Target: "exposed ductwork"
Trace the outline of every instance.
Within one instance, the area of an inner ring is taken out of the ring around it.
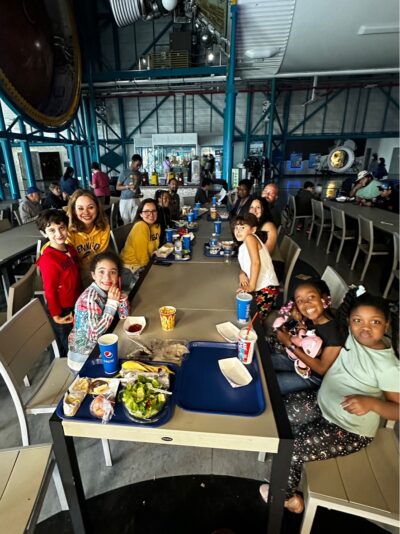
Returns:
[[[119,27],[127,26],[141,19],[145,20],[149,20],[163,16],[174,10],[178,4],[178,0],[110,0],[110,5],[116,22]]]

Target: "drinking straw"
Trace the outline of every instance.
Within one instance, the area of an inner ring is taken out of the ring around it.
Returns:
[[[122,288],[122,286],[121,275],[120,277],[119,275],[118,280],[118,286],[120,292]]]
[[[259,313],[258,310],[254,315],[248,327],[246,334],[245,340],[249,339],[248,338],[249,333],[253,324]]]

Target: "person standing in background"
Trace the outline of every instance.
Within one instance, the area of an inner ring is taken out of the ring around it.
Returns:
[[[62,193],[63,193],[64,199],[68,200],[69,196],[71,196],[75,190],[79,189],[79,183],[77,178],[74,178],[74,170],[72,167],[68,166],[60,180],[60,185]]]
[[[380,159],[379,157],[379,162],[377,166],[377,168],[373,176],[379,180],[381,180],[387,176],[388,174],[387,170],[385,166],[385,159],[381,157]]]
[[[163,170],[165,179],[168,181],[168,175],[170,171],[171,173],[171,167],[172,169],[171,163],[168,156],[166,156],[163,162]]]
[[[125,225],[133,221],[137,210],[136,199],[142,197],[140,188],[143,178],[142,173],[138,171],[142,165],[142,158],[138,153],[132,156],[129,169],[123,171],[120,175],[117,182],[116,189],[121,192],[120,201],[120,215]]]
[[[371,160],[368,166],[368,173],[369,171],[374,177],[378,167],[378,154],[373,152]]]
[[[168,188],[170,195],[170,199],[169,208],[172,219],[179,219],[180,213],[180,198],[178,192],[178,181],[174,178],[169,181]]]
[[[92,180],[90,186],[93,190],[100,203],[104,205],[106,204],[108,205],[110,201],[110,194],[109,179],[107,174],[101,171],[99,163],[93,162],[91,166]]]

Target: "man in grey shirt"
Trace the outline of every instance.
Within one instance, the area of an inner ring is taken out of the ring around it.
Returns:
[[[122,172],[119,177],[116,186],[117,190],[121,191],[120,200],[120,215],[125,225],[133,221],[137,210],[137,199],[142,197],[140,187],[142,182],[143,176],[139,170],[142,165],[142,157],[137,154],[133,155],[129,166],[130,168]]]
[[[21,218],[22,224],[25,224],[32,221],[36,219],[41,211],[40,197],[41,191],[35,186],[30,186],[26,191],[26,195],[24,199],[20,200],[19,207],[19,214]]]

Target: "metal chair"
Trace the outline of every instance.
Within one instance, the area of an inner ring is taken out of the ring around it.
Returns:
[[[326,253],[329,254],[332,241],[334,237],[339,239],[340,243],[338,251],[335,262],[338,263],[340,258],[345,241],[356,240],[355,232],[346,228],[346,223],[345,214],[343,210],[331,207],[331,232],[327,248]]]
[[[319,231],[317,235],[317,239],[316,244],[318,246],[324,229],[330,228],[332,222],[325,222],[325,212],[323,202],[315,199],[311,199],[312,209],[312,220],[311,225],[309,231],[308,239],[310,241],[314,225],[319,227]]]
[[[0,373],[9,391],[16,409],[20,427],[23,446],[29,445],[29,430],[27,422],[27,415],[32,414],[53,413],[58,403],[72,382],[74,377],[68,367],[66,358],[60,358],[58,349],[53,330],[46,313],[39,300],[35,298],[20,310],[0,328]],[[42,356],[51,344],[55,357],[49,366],[43,378],[27,399],[21,395],[21,383],[29,384],[29,375],[34,366],[42,360]],[[103,449],[105,457],[106,465],[112,465],[108,440],[102,440]]]
[[[289,194],[288,198],[289,220],[291,221],[291,226],[290,230],[289,235],[293,234],[296,222],[296,220],[301,220],[310,219],[311,215],[297,215],[296,201],[294,196]]]
[[[284,264],[284,277],[283,298],[283,302],[287,303],[289,285],[293,270],[302,249],[289,237],[285,235],[282,240],[280,247],[280,251]]]
[[[361,274],[360,281],[363,281],[368,267],[372,257],[375,256],[385,256],[389,254],[388,246],[374,243],[374,230],[372,221],[365,218],[365,217],[358,215],[358,221],[359,231],[357,247],[350,269],[354,270],[358,255],[360,251],[366,254],[366,258],[363,269]]]
[[[343,300],[349,289],[348,285],[343,279],[331,266],[327,266],[321,277],[321,279],[325,281],[328,286],[330,290],[331,296],[332,306],[335,310],[339,307]]]
[[[384,298],[387,298],[392,284],[395,277],[399,280],[399,239],[400,237],[398,233],[393,233],[393,247],[394,251],[393,262],[391,272],[386,286],[383,295]]]
[[[112,203],[110,207],[110,225],[111,229],[117,228],[119,225],[119,200],[117,201]]]
[[[116,253],[119,255],[123,248],[125,244],[127,238],[133,226],[133,223],[128,223],[128,224],[114,228],[111,232],[111,240],[115,249]]]

